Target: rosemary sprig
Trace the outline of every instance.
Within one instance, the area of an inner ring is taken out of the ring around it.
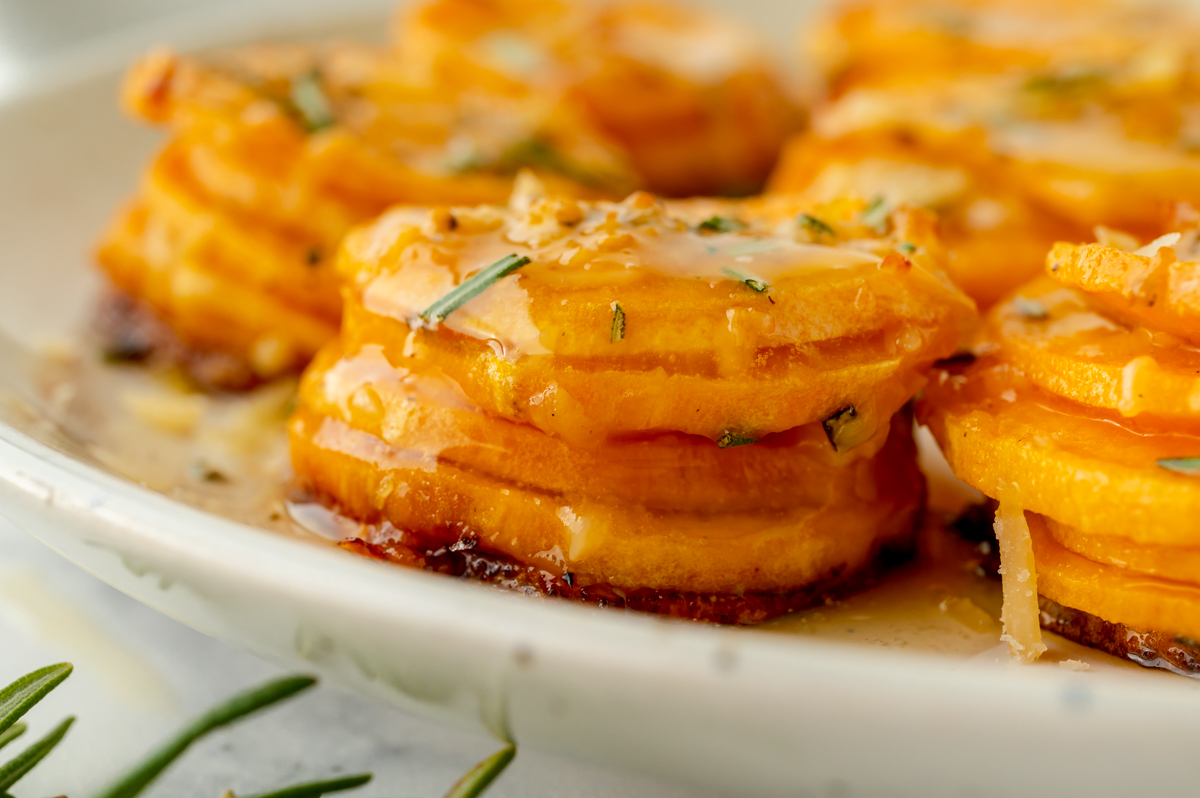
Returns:
[[[0,733],[6,733],[27,712],[67,678],[73,672],[73,666],[67,663],[62,663],[43,668],[28,674],[0,691]]]
[[[100,798],[133,798],[139,795],[176,759],[195,741],[215,730],[312,687],[316,681],[309,677],[289,677],[273,681],[235,696],[196,719],[130,771],[100,794]],[[58,664],[30,673],[0,691],[0,749],[21,736],[26,730],[25,724],[16,721],[72,673],[71,664]],[[0,768],[0,798],[11,798],[7,791],[47,756],[64,737],[75,719],[69,716],[47,735]],[[510,745],[476,765],[452,787],[446,798],[478,798],[515,758],[515,746]],[[372,780],[372,774],[358,774],[329,780],[304,783],[243,798],[313,798],[359,788]],[[232,791],[226,791],[221,798],[237,798]]]
[[[319,798],[327,794],[355,789],[370,782],[372,778],[372,774],[362,774],[325,781],[304,783],[268,793],[262,793],[244,798]],[[240,798],[231,792],[227,792],[222,798]]]
[[[131,798],[139,794],[196,741],[217,729],[230,724],[252,713],[279,702],[315,685],[315,679],[308,677],[286,677],[241,693],[215,707],[196,719],[146,758],[143,762],[98,794],[97,798]]]
[[[27,729],[25,723],[16,723],[4,732],[0,734],[0,750],[9,744],[24,734]]]
[[[311,134],[331,126],[336,122],[331,105],[322,87],[319,71],[314,70],[297,78],[292,81],[288,99],[296,111],[304,128]]]
[[[481,762],[465,774],[446,794],[443,798],[476,798],[484,792],[488,787],[512,761],[516,754],[515,746],[509,745]]]
[[[515,253],[504,257],[477,272],[427,308],[420,316],[426,322],[438,322],[481,293],[495,282],[531,262],[529,257],[518,257]]]

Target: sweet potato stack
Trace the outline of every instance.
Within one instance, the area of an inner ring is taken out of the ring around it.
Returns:
[[[622,158],[565,106],[542,97],[511,98],[474,90],[423,86],[405,79],[404,66],[388,53],[354,44],[321,47],[259,46],[200,61],[159,52],[146,57],[131,69],[122,92],[126,108],[141,119],[168,126],[172,138],[152,163],[135,200],[121,214],[99,248],[99,259],[117,292],[108,330],[118,353],[141,357],[156,350],[184,363],[201,384],[227,388],[244,387],[302,367],[337,330],[341,306],[331,261],[344,232],[396,203],[501,202],[508,196],[516,169],[530,165],[566,192],[597,195],[622,192],[637,182]],[[554,152],[555,168],[547,168],[545,152]]]
[[[1005,621],[1011,644],[1022,657],[1035,658],[1040,649],[1037,624],[1123,657],[1197,673],[1200,667],[1200,551],[1200,321],[1200,260],[1196,229],[1184,229],[1139,248],[1132,236],[1106,233],[1103,243],[1055,246],[1046,260],[1046,273],[992,309],[973,347],[975,358],[965,357],[937,372],[919,407],[920,418],[932,428],[957,476],[1000,502],[998,523],[1005,583]]]
[[[1200,201],[1200,159],[1196,154],[1200,100],[1194,13],[1176,4],[1050,0],[972,0],[953,4],[935,0],[873,0],[842,3],[810,37],[830,98],[814,114],[812,129],[790,143],[771,183],[772,191],[805,191],[815,198],[859,194],[938,210],[954,281],[986,308],[1035,275],[1051,245],[1058,240],[1086,240],[1096,224],[1119,228],[1150,239],[1158,234],[1162,212],[1172,201]]]
[[[338,263],[347,299],[341,337],[322,351],[305,375],[291,429],[294,468],[315,496],[364,526],[349,547],[383,559],[506,581],[529,589],[602,603],[725,622],[754,622],[813,602],[862,578],[883,550],[908,548],[924,496],[905,408],[930,362],[954,350],[972,304],[945,280],[930,220],[920,213],[879,216],[861,202],[800,209],[786,201],[665,203],[642,191],[619,203],[589,203],[546,194],[532,181],[520,188],[507,210],[488,207],[393,211],[348,236]]]

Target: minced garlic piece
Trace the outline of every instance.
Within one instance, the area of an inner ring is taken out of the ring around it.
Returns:
[[[1019,492],[1015,483],[1002,486],[994,527],[999,546],[1003,592],[1003,605],[1001,617],[1003,628],[1002,640],[1008,643],[1010,654],[1020,662],[1034,662],[1047,648],[1041,636],[1035,566],[1030,534]]]

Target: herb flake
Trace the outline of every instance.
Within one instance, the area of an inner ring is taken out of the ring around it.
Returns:
[[[319,71],[315,70],[292,80],[288,99],[298,114],[301,122],[307,132],[314,133],[334,125],[336,121],[331,105],[323,89]]]
[[[515,253],[504,257],[476,272],[443,297],[428,307],[420,316],[427,323],[438,323],[451,313],[481,293],[497,281],[531,262],[529,257],[518,257]]]
[[[1030,320],[1040,321],[1049,318],[1049,311],[1043,303],[1037,300],[1017,295],[1013,297],[1012,303],[1014,308],[1021,317]]]
[[[611,306],[613,313],[611,328],[611,342],[616,343],[624,339],[625,333],[626,316],[621,306],[618,302],[613,302]]]
[[[798,226],[807,231],[815,238],[819,239],[824,236],[835,238],[837,234],[835,230],[827,223],[816,217],[806,213],[800,213],[797,218],[797,222]]]
[[[1166,469],[1174,472],[1192,476],[1200,476],[1200,457],[1182,458],[1161,459],[1157,460],[1157,465]]]
[[[758,443],[758,439],[749,437],[728,431],[726,431],[717,441],[718,447],[723,449],[746,445]]]
[[[881,235],[887,232],[891,209],[890,205],[884,197],[877,197],[860,215],[860,221],[875,232]]]
[[[909,256],[915,253],[917,249],[916,245],[910,242],[904,241],[897,245],[896,249],[902,254],[906,256]]]
[[[735,270],[728,268],[723,268],[721,272],[728,277],[744,284],[759,294],[765,292],[769,289],[769,284],[764,281],[742,274]]]
[[[698,224],[697,229],[702,232],[715,233],[725,233],[734,232],[738,230],[745,229],[746,225],[742,222],[734,218],[715,215],[703,221]]]

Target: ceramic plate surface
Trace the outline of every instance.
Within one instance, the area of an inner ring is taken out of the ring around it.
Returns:
[[[1191,680],[1127,668],[1075,673],[1050,665],[1021,668],[994,656],[957,659],[748,630],[722,629],[498,593],[490,588],[375,563],[210,515],[109,473],[77,455],[53,428],[34,419],[0,426],[0,512],[82,567],[182,622],[298,670],[313,672],[412,711],[486,730],[524,744],[647,772],[739,796],[933,796],[1043,794],[1190,793],[1200,719],[1200,692]],[[264,36],[380,30],[385,12],[374,4],[257,4],[115,39],[26,74],[0,104],[0,382],[21,394],[24,359],[37,342],[78,329],[97,288],[88,260],[90,245],[118,203],[129,193],[158,136],[126,121],[115,108],[115,86],[124,63],[145,46],[161,39],[186,47]],[[775,31],[791,31],[798,12],[781,9]],[[768,3],[747,6],[762,20],[770,20]]]

